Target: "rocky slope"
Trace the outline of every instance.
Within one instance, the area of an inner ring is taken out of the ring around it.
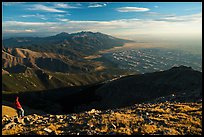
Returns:
[[[84,61],[81,59],[76,59],[74,60],[66,56],[60,54],[56,54],[51,52],[42,52],[40,51],[38,52],[27,49],[19,48],[3,48],[2,51],[2,66],[5,70],[10,72],[11,73],[22,73],[27,71],[25,70],[32,69],[37,70],[37,69],[50,71],[53,72],[82,72],[97,71],[97,68],[102,66],[103,65],[99,62],[95,62],[87,61],[89,60]]]
[[[145,104],[136,104],[130,107],[123,108],[103,111],[92,109],[88,111],[80,113],[75,113],[64,115],[52,115],[48,114],[44,115],[38,115],[34,114],[30,115],[26,115],[23,119],[19,120],[15,117],[9,117],[8,115],[2,116],[2,134],[5,135],[202,135],[202,102],[198,103],[175,103],[166,102],[164,103],[157,103],[153,104],[149,103]]]

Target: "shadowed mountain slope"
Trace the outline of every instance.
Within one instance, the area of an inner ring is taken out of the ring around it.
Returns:
[[[148,73],[139,75],[128,76],[111,82],[104,85],[95,91],[96,96],[97,96],[102,99],[98,102],[92,104],[95,104],[92,106],[99,106],[102,108],[107,108],[112,107],[116,108],[118,107],[130,105],[136,103],[140,103],[144,101],[149,101],[162,96],[167,96],[171,94],[175,94],[183,92],[187,93],[194,94],[193,99],[197,98],[196,97],[200,99],[202,94],[202,73],[198,71],[196,71],[189,67],[181,66],[179,67],[174,67],[171,69],[165,71],[152,73]]]
[[[77,103],[76,99],[80,97],[81,104],[87,104],[85,105],[78,105],[79,110],[84,108],[88,109],[92,108],[103,109],[115,108],[127,106],[137,103],[140,103],[153,101],[157,98],[163,97],[167,97],[174,94],[175,101],[188,102],[193,102],[202,99],[202,72],[196,71],[189,67],[181,66],[179,67],[175,67],[166,71],[150,73],[135,75],[123,77],[119,79],[108,82],[102,85],[95,89],[91,88],[85,90],[88,92],[83,92],[71,95],[73,96],[63,97],[68,99],[75,98],[71,104],[75,104]],[[86,101],[89,97],[95,98],[91,101]],[[62,102],[66,104],[66,100],[61,100],[65,102]]]
[[[123,107],[128,106],[139,103],[148,102],[153,102],[157,99],[161,98],[164,100],[159,100],[164,102],[167,100],[171,101],[188,102],[195,102],[202,99],[202,72],[196,71],[190,68],[183,66],[175,67],[169,70],[158,72],[151,73],[126,76],[115,80],[111,80],[106,82],[92,84],[87,86],[69,87],[59,89],[47,90],[39,92],[25,92],[19,95],[31,108],[42,109],[46,108],[47,111],[51,112],[49,107],[53,106],[53,102],[61,109],[52,109],[52,113],[65,113],[80,112],[94,108],[97,109],[110,109]],[[8,100],[15,94],[3,94],[3,99]],[[28,101],[31,100],[39,103],[37,104]]]

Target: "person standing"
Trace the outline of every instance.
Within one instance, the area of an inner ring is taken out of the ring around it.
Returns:
[[[19,101],[19,97],[17,96],[15,101],[15,105],[18,115],[19,118],[23,118],[24,116],[24,111]]]

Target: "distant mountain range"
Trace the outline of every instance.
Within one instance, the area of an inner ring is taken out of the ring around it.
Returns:
[[[45,70],[53,72],[87,72],[104,69],[106,67],[100,62],[96,61],[92,61],[84,59],[83,57],[93,54],[101,50],[107,49],[118,46],[123,46],[127,42],[131,42],[130,40],[126,40],[113,37],[109,35],[104,34],[97,32],[98,33],[88,32],[82,31],[82,32],[70,34],[63,32],[54,36],[44,37],[21,37],[11,38],[3,40],[2,55],[2,74],[6,74],[7,72],[12,73],[23,73],[31,69],[35,69]]]
[[[115,74],[120,75],[127,72],[117,69],[110,64],[104,63],[103,61],[99,61],[86,59],[84,57],[88,55],[91,55],[99,51],[117,46],[121,46],[125,43],[131,41],[116,38],[106,34],[89,32],[84,32],[68,34],[68,33],[63,32],[54,36],[46,37],[25,37],[11,38],[3,40],[2,55],[2,68],[3,86],[2,90],[11,92],[37,90],[56,88],[67,86],[78,86],[82,85],[95,83],[107,80],[113,78]],[[28,75],[30,77],[29,81],[33,84],[26,84],[27,79]],[[15,78],[15,82],[11,83],[9,82],[14,80]],[[23,80],[25,83],[20,84]]]
[[[121,39],[113,37],[109,35],[103,34],[99,32],[94,33],[92,32],[87,31],[83,31],[78,33],[73,33],[71,34],[63,32],[53,36],[45,37],[20,37],[5,39],[3,41],[3,47],[15,47],[26,48],[36,50],[44,51],[48,52],[49,51],[61,54],[68,55],[74,55],[78,53],[82,55],[87,55],[92,54],[100,50],[112,48],[112,47],[123,46],[124,44],[125,43],[130,42],[134,42],[130,40]]]

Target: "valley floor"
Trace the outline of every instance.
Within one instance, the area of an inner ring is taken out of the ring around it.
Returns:
[[[118,134],[135,135],[202,135],[202,103],[176,103],[164,102],[166,103],[149,104],[137,104],[133,106],[119,109],[101,111],[93,109],[85,112],[76,114],[76,113],[65,115],[40,115],[34,114],[25,116],[22,120],[18,121],[15,117],[2,116],[2,135],[48,135],[50,134],[65,135],[120,135]]]

